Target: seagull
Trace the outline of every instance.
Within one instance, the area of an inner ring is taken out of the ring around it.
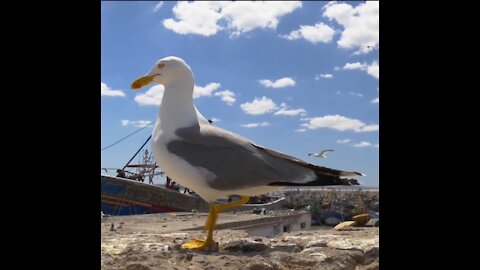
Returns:
[[[164,86],[164,93],[152,135],[152,150],[157,163],[163,171],[178,183],[192,190],[209,203],[210,211],[205,226],[208,235],[205,240],[192,240],[182,245],[182,249],[197,250],[213,250],[218,244],[213,239],[213,232],[219,213],[228,208],[239,206],[247,202],[249,197],[274,191],[287,186],[359,185],[356,179],[344,179],[343,176],[362,176],[357,172],[348,172],[314,165],[280,152],[267,148],[239,135],[213,125],[198,111],[193,102],[194,75],[190,67],[183,59],[173,56],[169,56],[157,61],[149,72],[132,83],[131,88],[136,90],[151,84],[160,84]],[[218,199],[224,198],[236,194],[240,199],[228,203],[218,204],[214,202]]]
[[[332,152],[335,150],[326,149],[328,150],[322,150],[321,152],[317,153],[309,153],[308,156],[312,156],[312,155],[316,157],[325,158],[326,158],[327,151],[328,152]]]

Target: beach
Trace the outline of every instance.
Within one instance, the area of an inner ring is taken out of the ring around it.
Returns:
[[[339,230],[324,226],[308,226],[308,230],[281,232],[272,237],[250,235],[240,224],[246,224],[252,220],[269,218],[269,214],[263,216],[245,212],[240,213],[223,213],[219,215],[218,228],[214,233],[214,240],[218,242],[218,249],[213,251],[187,251],[180,248],[182,244],[191,239],[204,239],[205,235],[202,227],[207,217],[207,213],[179,213],[102,217],[101,224],[101,269],[153,270],[158,269],[248,269],[252,270],[315,269],[373,270],[379,268],[379,227],[349,227]]]

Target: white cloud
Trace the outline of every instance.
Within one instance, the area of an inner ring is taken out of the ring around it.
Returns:
[[[159,9],[160,11],[160,9],[163,5],[163,1],[158,1],[160,2],[156,4],[153,10],[153,13],[157,12]]]
[[[335,71],[339,71],[341,68],[342,67],[335,66],[334,69]]]
[[[378,143],[374,145],[375,148],[379,148],[379,144]]]
[[[299,128],[301,129],[296,129],[295,132],[304,132],[307,130],[304,128]]]
[[[210,118],[210,120],[214,123],[222,121],[221,120],[221,119],[214,117]]]
[[[319,80],[320,78],[324,78],[328,79],[333,78],[333,75],[331,74],[316,74],[315,76],[315,80]]]
[[[367,73],[377,79],[379,79],[379,66],[377,62],[375,60],[367,69]]]
[[[353,96],[362,97],[363,97],[363,94],[355,92],[350,91],[349,94]]]
[[[247,113],[247,114],[258,115],[264,114],[267,113],[274,111],[277,107],[275,103],[270,99],[264,96],[260,99],[256,97],[255,98],[252,102],[247,102],[240,105],[241,109]]]
[[[202,96],[212,96],[212,94],[213,92],[221,87],[221,85],[222,84],[213,82],[214,83],[210,83],[203,87],[195,85],[194,88],[193,94],[193,98],[198,98]]]
[[[336,94],[339,95],[341,94],[341,91],[336,91]]]
[[[174,6],[173,11],[177,20],[170,18],[164,20],[163,23],[164,27],[175,32],[175,33],[183,35],[192,34],[207,36],[215,35],[218,31],[222,29],[216,22],[223,17],[219,12],[220,10],[220,2],[202,1],[193,2],[181,1]]]
[[[367,125],[361,121],[356,119],[353,119],[338,115],[328,115],[321,117],[316,117],[312,118],[306,123],[300,125],[309,129],[328,128],[343,131],[351,130],[357,132],[366,132],[377,131],[379,130],[379,126],[375,124],[373,125]]]
[[[356,62],[354,63],[346,63],[344,67],[342,68],[344,69],[351,70],[358,69],[362,70],[366,70],[367,66],[365,63]]]
[[[163,96],[164,92],[164,88],[163,85],[158,84],[150,88],[147,92],[139,94],[136,95],[134,99],[139,105],[154,105],[159,106],[161,103]]]
[[[259,80],[259,83],[268,88],[281,88],[295,85],[295,81],[291,78],[289,77],[285,77],[280,79],[279,79],[274,82],[273,82],[270,80],[262,79],[264,80]]]
[[[294,116],[298,115],[305,116],[306,114],[306,113],[305,109],[301,108],[297,109],[286,109],[289,107],[285,104],[287,103],[281,103],[280,108],[277,112],[274,113],[274,115]]]
[[[233,105],[233,104],[236,100],[235,95],[236,97],[235,93],[229,90],[225,90],[223,91],[217,92],[213,95],[218,96],[222,98],[220,99],[229,105]]]
[[[345,144],[350,142],[352,140],[348,139],[341,139],[337,140],[337,143],[341,144]]]
[[[377,48],[379,44],[379,1],[368,1],[365,3],[360,4],[354,8],[350,5],[345,3],[338,3],[334,1],[329,3],[324,7],[325,11],[322,15],[333,21],[334,20],[341,25],[344,29],[341,34],[340,38],[337,42],[338,46],[342,48],[358,48],[356,54],[368,53]]]
[[[370,75],[377,79],[379,79],[379,66],[377,61],[373,61],[372,64],[369,65],[365,63],[356,62],[354,63],[346,63],[343,68],[343,69],[348,70],[353,70],[357,69],[360,70],[365,71]]]
[[[136,121],[128,120],[121,120],[122,127],[123,126],[132,126],[140,128],[140,127],[144,127],[152,123],[151,121],[143,120],[134,120]]]
[[[266,126],[270,126],[270,123],[268,122],[263,122],[259,123],[253,123],[243,124],[240,126],[247,128],[261,127]]]
[[[253,1],[249,2],[245,1],[239,1],[235,2],[223,2],[223,8],[222,12],[228,22],[228,27],[234,30],[234,34],[237,35],[250,31],[256,28],[265,28],[276,29],[279,21],[279,18],[294,11],[296,9],[301,7],[302,3],[299,1],[270,1],[272,2],[264,1]]]
[[[358,132],[367,132],[378,131],[379,129],[379,125],[375,124],[371,125],[366,125],[361,128],[360,131],[355,131]]]
[[[232,36],[237,36],[253,30],[257,28],[265,28],[276,29],[280,18],[289,13],[302,6],[301,1],[292,1],[286,2],[274,1],[270,2],[262,1],[238,1],[234,2],[226,1],[193,1],[195,2],[180,1],[174,6],[173,11],[176,19],[170,18],[163,21],[164,27],[173,31],[179,34],[194,34],[206,36],[214,35],[223,30],[227,30],[231,32]]]
[[[372,100],[371,99],[371,103],[379,103],[379,98],[378,97]]]
[[[307,25],[301,25],[299,29],[294,31],[287,35],[281,35],[281,37],[291,40],[301,39],[302,38],[314,44],[321,42],[327,43],[331,41],[335,33],[335,32],[332,28],[328,26],[323,23],[318,23],[313,26]]]
[[[101,96],[117,96],[124,97],[125,95],[125,93],[121,90],[113,90],[105,84],[106,83],[101,82]]]
[[[371,147],[372,145],[371,143],[364,141],[359,142],[361,143],[353,144],[353,147],[360,147],[358,148],[363,147]]]

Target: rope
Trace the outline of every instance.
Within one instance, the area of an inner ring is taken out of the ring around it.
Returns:
[[[101,151],[105,150],[117,144],[131,136],[140,131],[151,125],[154,122],[150,122],[150,123],[139,129],[130,134],[119,140],[106,147],[102,148]]]
[[[152,135],[150,135],[143,145],[138,150],[134,155],[127,163],[122,169],[123,171],[126,168],[135,157],[142,149],[150,139],[151,139]]]

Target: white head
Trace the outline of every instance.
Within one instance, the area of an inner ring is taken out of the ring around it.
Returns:
[[[163,85],[167,87],[171,84],[180,80],[186,80],[191,79],[193,83],[193,73],[191,69],[187,63],[183,59],[173,56],[169,56],[164,58],[157,61],[152,69],[146,75],[139,78],[132,83],[131,88],[134,89],[138,89],[154,82]]]

